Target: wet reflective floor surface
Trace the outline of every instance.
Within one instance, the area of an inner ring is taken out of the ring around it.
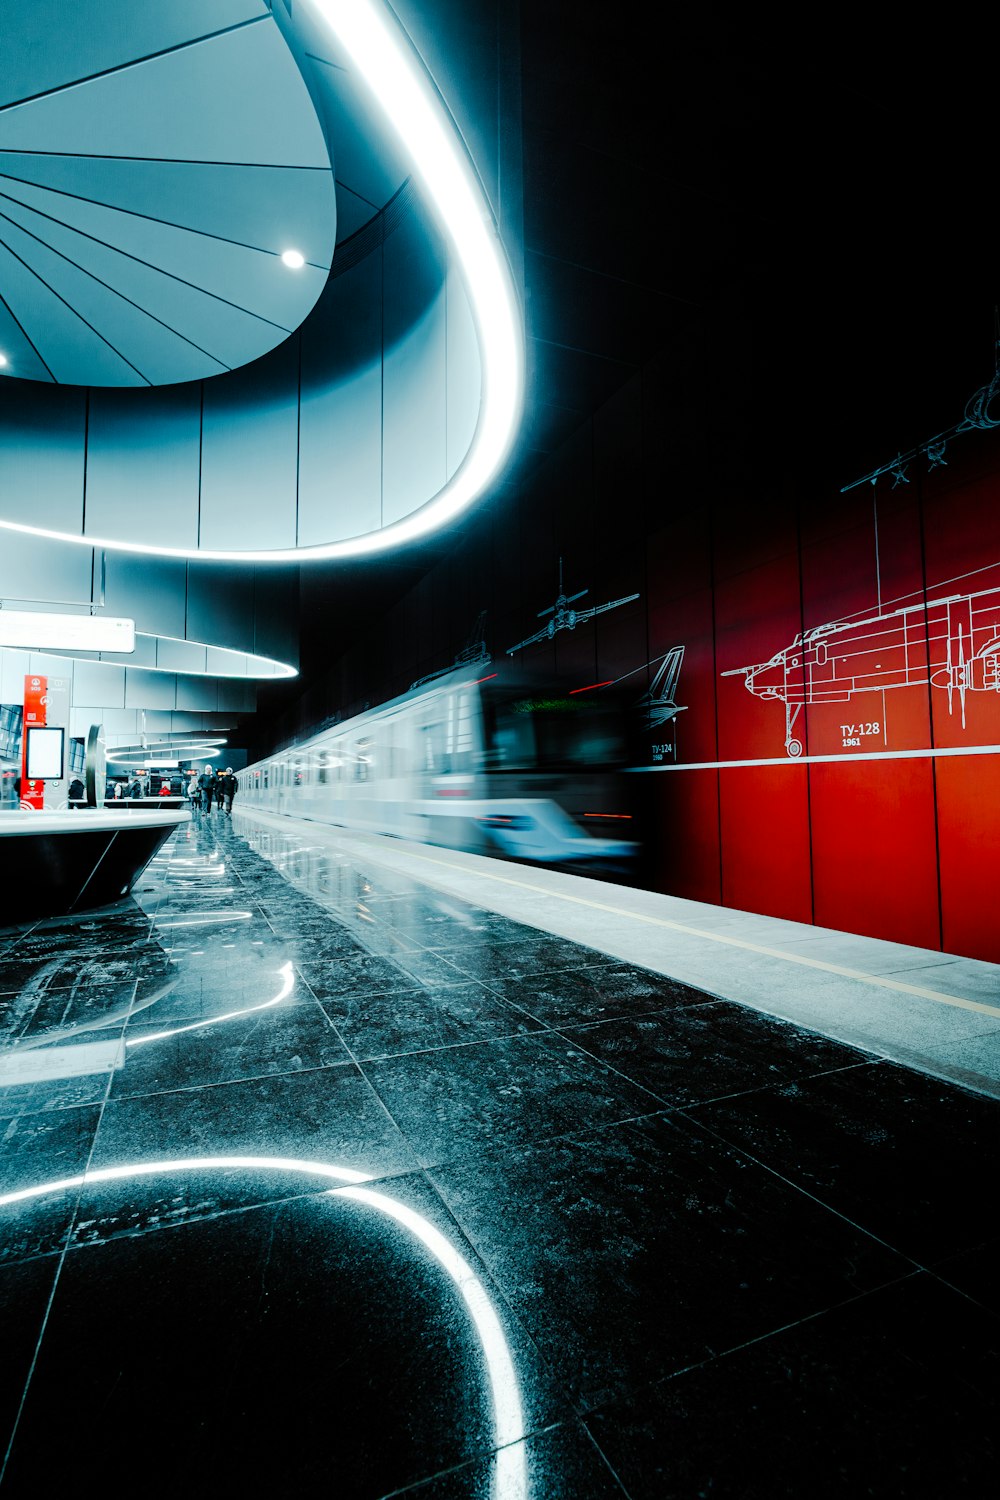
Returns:
[[[17,1496],[113,1473],[142,1493],[422,1496],[440,1500],[982,1495],[995,1489],[1000,1312],[994,1220],[998,1102],[499,916],[336,852],[213,814],[177,832],[130,899],[107,912],[0,931],[0,1452],[7,1452],[2,1492]]]

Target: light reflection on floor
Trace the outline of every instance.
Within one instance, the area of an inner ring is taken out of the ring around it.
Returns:
[[[997,1328],[988,1206],[979,1190],[991,1167],[995,1103],[535,929],[332,850],[305,830],[261,831],[252,850],[228,820],[213,815],[181,831],[150,866],[132,900],[107,913],[0,934],[0,1313],[5,1339],[0,1411],[14,1437],[6,1479],[12,1494],[51,1485],[63,1451],[77,1462],[100,1429],[126,1472],[140,1474],[154,1448],[162,1483],[254,1492],[336,1492],[363,1500],[410,1493],[435,1500],[603,1500],[607,1497],[904,1494],[907,1474],[942,1478],[940,1493],[985,1493]],[[52,1411],[60,1412],[60,1449],[51,1446]],[[915,1409],[935,1410],[935,1423],[913,1424]]]

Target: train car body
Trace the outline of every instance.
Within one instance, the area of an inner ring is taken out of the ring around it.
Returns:
[[[499,681],[500,673],[481,678],[482,667],[454,670],[239,772],[239,805],[355,829],[538,863],[626,871],[638,852],[636,841],[620,836],[631,829],[632,814],[626,802],[627,733],[617,706],[608,698],[582,699],[521,681]]]

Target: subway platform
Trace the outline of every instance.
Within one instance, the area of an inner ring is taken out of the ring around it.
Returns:
[[[177,830],[127,901],[100,913],[0,930],[0,1317],[5,1336],[0,1381],[4,1495],[114,1474],[148,1493],[413,1496],[442,1500],[981,1495],[995,1488],[1000,1328],[994,1217],[1000,991],[996,967],[626,890],[573,877],[298,822],[213,812]]]

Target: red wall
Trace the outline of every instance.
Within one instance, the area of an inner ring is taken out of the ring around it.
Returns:
[[[618,390],[593,419],[541,460],[529,487],[485,504],[418,584],[375,629],[366,629],[284,731],[305,734],[328,716],[392,697],[418,678],[451,662],[482,610],[496,670],[530,669],[576,687],[618,679],[640,700],[666,653],[684,647],[674,714],[650,730],[642,785],[648,855],[643,880],[666,893],[1000,962],[1000,932],[993,871],[1000,836],[1000,695],[989,678],[992,640],[1000,636],[1000,432],[974,431],[949,441],[944,468],[916,458],[898,485],[890,474],[842,493],[809,462],[746,450],[716,429],[699,430],[653,370]],[[639,597],[508,658],[505,650],[539,628],[539,612],[558,592],[560,556],[566,593],[586,590],[581,609],[629,596]],[[805,700],[790,732],[802,754],[787,755],[784,695]],[[766,697],[767,671],[748,684],[746,668],[784,658],[788,672],[767,668],[780,690]],[[304,607],[321,613],[323,578],[312,596],[303,574]],[[768,457],[795,475],[770,482]],[[950,637],[954,660],[949,704],[947,654]],[[960,666],[970,679],[962,703]],[[887,454],[880,437],[872,461]]]
[[[670,524],[649,540],[650,658],[677,644],[687,647],[677,695],[676,763],[654,774],[659,885],[670,893],[1000,962],[1000,931],[993,874],[1000,835],[1000,639],[1000,490],[995,439],[977,434],[949,452],[947,467],[928,471],[925,459],[911,466],[909,484],[893,485],[892,474],[826,501],[802,494],[701,529]],[[792,731],[802,754],[785,752],[785,694],[804,700]],[[788,663],[751,679],[740,670],[782,656]]]

